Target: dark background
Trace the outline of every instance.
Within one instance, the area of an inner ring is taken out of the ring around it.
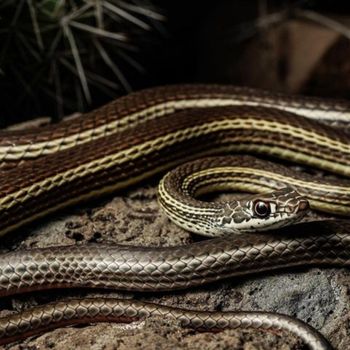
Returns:
[[[350,53],[349,38],[340,31],[337,24],[343,29],[347,30],[350,6],[341,1],[277,1],[245,0],[235,1],[230,0],[214,1],[158,1],[152,2],[158,11],[164,15],[166,20],[152,25],[152,31],[136,33],[142,38],[137,44],[137,51],[131,54],[143,68],[143,73],[123,63],[120,67],[133,90],[159,85],[179,83],[217,83],[245,85],[277,91],[342,98],[350,98],[350,67],[347,61]],[[16,81],[16,77],[0,65],[4,71],[0,76],[0,127],[40,116],[51,116],[53,121],[58,121],[62,116],[78,111],[82,112],[90,110],[126,93],[122,87],[111,96],[99,91],[92,91],[92,103],[74,104],[58,109],[54,100],[41,91],[40,84],[29,87],[30,93],[24,94],[22,85]],[[320,22],[306,18],[310,13],[322,16]],[[16,56],[12,59],[13,67],[20,69],[26,64],[21,60],[16,67]],[[61,78],[64,82],[70,78],[62,74]],[[7,36],[4,29],[1,33],[2,39]],[[109,75],[108,70],[102,73]]]

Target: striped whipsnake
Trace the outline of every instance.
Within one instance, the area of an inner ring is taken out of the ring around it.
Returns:
[[[0,181],[0,230],[4,234],[58,209],[126,187],[192,159],[224,153],[245,152],[265,155],[316,167],[346,177],[350,177],[350,145],[346,134],[325,124],[347,124],[349,107],[346,103],[259,93],[253,90],[218,86],[177,86],[152,89],[130,95],[74,120],[36,130],[1,132],[0,137],[0,158],[2,162]],[[287,266],[330,263],[348,265],[350,235],[336,226],[331,226],[325,235],[248,236],[244,238],[219,238],[188,247],[154,248],[111,247],[90,245],[84,248],[61,247],[9,253],[0,257],[0,295],[9,295],[26,291],[63,287],[99,287],[129,290],[171,290],[198,285],[226,277]],[[280,214],[267,226],[278,227],[283,215],[297,219],[307,207],[303,198],[295,190],[308,199],[312,208],[345,216],[349,214],[349,187],[346,179],[318,179],[303,173],[295,174],[285,168],[247,156],[240,159],[208,158],[178,168],[160,183],[160,203],[173,221],[190,230],[211,235],[218,234],[218,226],[225,226],[232,231],[238,224],[249,223],[241,227],[251,232],[273,214]],[[162,312],[160,306],[141,305],[136,302],[125,307],[125,301],[84,301],[74,301],[66,314],[57,306],[47,305],[47,319],[40,318],[42,310],[1,319],[0,335],[7,341],[48,327],[45,322],[56,320],[58,325],[75,322],[77,318],[109,320],[117,318],[127,320],[141,317]],[[164,307],[163,313],[180,319],[182,323],[199,327],[220,328],[228,323],[232,326],[284,327],[297,333],[314,349],[328,349],[326,341],[309,328],[284,316],[261,313],[226,315],[212,314],[207,326],[203,321],[209,314],[194,314]],[[258,195],[239,205],[240,215],[235,204],[219,208],[219,220],[217,205],[192,199],[191,195],[226,188],[256,192],[279,190],[277,198]],[[266,209],[268,213],[250,223],[249,213],[260,214]],[[212,225],[211,213],[215,216],[216,226]],[[294,189],[283,190],[286,184]],[[336,254],[328,248],[334,245]]]

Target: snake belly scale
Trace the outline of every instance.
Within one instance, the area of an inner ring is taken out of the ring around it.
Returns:
[[[349,196],[350,148],[347,134],[326,124],[348,124],[350,107],[347,103],[260,93],[249,89],[213,86],[178,86],[148,90],[125,97],[75,120],[36,130],[5,132],[0,133],[0,157],[2,161],[0,177],[0,232],[5,234],[58,209],[135,184],[151,176],[198,157],[227,153],[248,152],[295,162],[342,175],[344,179],[318,179],[303,173],[295,174],[283,167],[247,156],[242,158],[209,158],[176,169],[174,175],[184,174],[182,188],[188,194],[200,194],[219,187],[263,193],[270,190],[282,191],[281,196],[287,196],[283,189],[287,185],[302,195],[295,206],[305,210],[304,195],[313,209],[348,216],[350,203]],[[338,225],[330,225],[323,236],[313,235],[260,236],[248,235],[245,240],[224,238],[193,244],[190,256],[187,247],[175,247],[162,249],[100,246],[51,248],[9,253],[0,257],[0,295],[7,295],[35,290],[69,287],[97,287],[130,290],[170,290],[191,287],[223,278],[289,266],[313,264],[332,264],[346,266],[349,262],[349,235]],[[70,314],[60,313],[58,325],[73,323],[80,319],[90,319],[89,312],[80,315],[81,310],[101,310],[96,319],[132,319],[162,312],[192,326],[199,328],[222,328],[223,316],[232,327],[262,324],[262,328],[284,327],[298,334],[314,349],[328,349],[329,345],[322,337],[306,326],[285,316],[260,313],[212,314],[207,326],[202,323],[204,315],[193,318],[191,312],[158,306],[134,304],[123,301],[98,300],[85,302],[91,305],[91,309],[82,301],[71,301]],[[186,206],[194,213],[194,204],[198,213],[194,231],[213,235],[213,231],[207,232],[203,229],[203,211],[217,210],[215,206],[195,200],[191,203],[178,192],[170,175],[161,182],[159,201],[172,220],[187,228],[194,215],[183,221]],[[48,328],[55,322],[45,324],[34,312],[6,317],[0,320],[0,335],[4,342]],[[46,312],[51,315],[58,310],[58,304],[47,306]],[[221,223],[230,221],[226,217]]]

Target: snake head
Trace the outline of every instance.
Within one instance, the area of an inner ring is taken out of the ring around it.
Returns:
[[[224,204],[223,215],[217,221],[219,227],[222,232],[226,234],[235,233],[235,234],[264,231],[279,228],[297,222],[305,215],[309,207],[309,204],[306,198],[300,195],[297,191],[289,187],[266,194],[261,194],[247,197],[242,200],[230,202]]]

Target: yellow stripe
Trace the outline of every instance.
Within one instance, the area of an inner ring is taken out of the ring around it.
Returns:
[[[129,115],[96,128],[84,131],[80,133],[61,138],[54,139],[49,141],[13,146],[0,146],[0,160],[15,160],[27,158],[34,158],[42,155],[46,155],[50,154],[95,140],[102,137],[111,135],[129,128],[138,122],[151,120],[173,112],[177,110],[197,107],[230,106],[238,105],[271,107],[271,103],[266,103],[262,100],[258,102],[243,101],[227,99],[212,99],[179,100],[167,102],[159,104]],[[261,122],[266,126],[270,124],[269,130],[273,132],[284,132],[301,138],[315,141],[319,145],[327,146],[333,149],[341,151],[345,153],[350,153],[350,146],[319,134],[276,122],[258,121],[254,122]],[[308,118],[314,118],[321,119],[322,116],[319,110],[315,111],[287,106],[274,106],[277,108],[295,113]],[[350,121],[348,115],[345,120]],[[244,120],[241,124],[245,124]],[[273,129],[278,128],[278,130]]]
[[[179,142],[196,137],[225,130],[232,130],[242,128],[250,129],[252,124],[260,130],[267,130],[275,133],[280,132],[282,125],[276,122],[258,121],[252,118],[244,121],[239,119],[233,120],[225,120],[217,121],[180,130],[116,153],[90,162],[79,166],[37,182],[30,186],[23,188],[0,199],[0,204],[1,210],[7,210],[16,203],[22,203],[32,197],[37,196],[44,192],[70,181],[112,167],[148,154]],[[311,155],[295,154],[295,152],[277,147],[258,145],[242,145],[236,144],[228,147],[224,147],[225,150],[232,150],[236,151],[245,150],[258,152],[272,155],[276,154],[287,159],[298,161],[299,158],[304,164],[316,165],[322,162],[324,169],[334,170],[341,173],[350,175],[350,168],[334,162],[320,159]],[[311,136],[304,130],[290,126],[282,132],[290,134],[296,137],[306,137]],[[322,138],[319,139],[315,138],[314,142],[319,142],[320,146],[325,140]],[[218,153],[220,148],[216,148],[212,153]],[[211,154],[207,150],[204,154]],[[327,147],[335,146],[335,144]],[[350,148],[346,150],[350,152]]]
[[[227,166],[225,167],[217,167],[200,171],[193,173],[185,178],[183,182],[183,190],[186,191],[193,181],[198,181],[199,178],[206,176],[208,176],[231,173],[251,175],[264,177],[282,183],[289,183],[296,186],[326,192],[330,192],[338,194],[346,195],[350,195],[350,189],[348,186],[332,185],[321,183],[309,182],[280,174],[262,169],[243,167],[234,166],[234,167]]]

